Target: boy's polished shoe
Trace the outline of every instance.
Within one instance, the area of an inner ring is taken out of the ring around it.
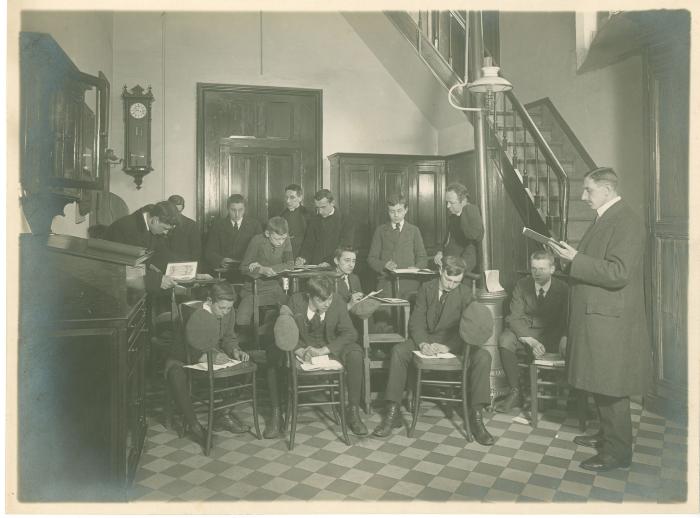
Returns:
[[[628,460],[625,462],[618,459],[613,456],[606,453],[600,453],[580,463],[581,468],[592,471],[601,472],[610,471],[619,468],[629,468],[631,462]]]
[[[378,437],[386,437],[390,435],[393,428],[400,428],[404,425],[401,420],[400,403],[392,402],[388,405],[386,413],[378,426],[374,429],[373,434]]]
[[[346,416],[348,426],[353,434],[357,436],[365,436],[369,434],[368,430],[362,421],[360,416],[359,407],[356,405],[350,405],[347,411]]]
[[[470,418],[471,430],[475,438],[478,443],[487,446],[493,445],[495,441],[494,437],[489,433],[484,424],[481,409],[477,410],[472,410],[470,414]]]
[[[573,440],[574,443],[583,446],[594,448],[600,448],[603,443],[603,436],[599,433],[592,435],[585,435],[575,436]]]

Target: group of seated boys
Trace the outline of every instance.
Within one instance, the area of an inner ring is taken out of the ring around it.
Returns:
[[[250,274],[257,276],[259,305],[288,306],[299,333],[297,355],[308,361],[314,356],[329,355],[343,364],[347,378],[347,423],[353,435],[369,435],[360,415],[364,352],[358,341],[356,307],[364,295],[355,267],[357,259],[352,221],[336,209],[333,194],[324,188],[314,195],[315,215],[302,204],[303,192],[297,184],[285,188],[286,210],[268,220],[265,227],[246,213],[246,198],[236,193],[227,199],[227,214],[211,224],[203,252],[197,224],[182,214],[184,199],[177,195],[115,221],[106,232],[107,239],[154,249],[146,274],[146,287],[151,293],[178,288],[176,281],[163,274],[169,261],[202,261],[210,271],[223,272],[226,279],[210,287],[208,300],[194,305],[186,320],[185,335],[192,362],[208,351],[215,352],[214,362],[223,363],[231,358],[247,361],[250,355],[241,349],[241,337],[250,335],[254,304]],[[392,293],[388,269],[428,266],[428,258],[419,228],[405,220],[409,204],[401,194],[387,199],[389,221],[376,228],[366,262],[377,273],[377,288],[401,298],[416,294],[408,325],[409,339],[392,347],[385,396],[386,406],[380,423],[372,433],[384,438],[403,425],[400,407],[414,350],[430,356],[445,352],[462,353],[465,343],[463,329],[470,329],[469,403],[471,428],[477,441],[487,446],[495,441],[484,425],[482,412],[491,402],[489,382],[492,356],[482,345],[492,336],[493,320],[489,310],[475,301],[471,287],[463,281],[476,264],[476,249],[484,233],[478,208],[468,202],[466,187],[456,183],[447,187],[448,235],[442,248],[434,257],[439,276],[426,282],[402,281],[400,293]],[[507,327],[498,339],[501,359],[511,391],[496,409],[508,412],[519,399],[518,353],[536,357],[565,348],[567,285],[554,277],[554,259],[548,252],[535,252],[530,258],[531,275],[520,280],[513,291]],[[193,410],[183,368],[188,354],[182,349],[172,353],[164,368],[171,392],[193,438],[202,445],[206,434]],[[266,350],[265,375],[272,409],[263,434],[266,439],[280,437],[283,419],[279,379],[283,379],[283,352],[275,346],[269,324],[269,338],[263,341]],[[336,275],[317,274],[306,280],[303,290],[289,296],[280,283],[279,272],[305,264],[331,267]],[[217,417],[214,429],[242,433],[250,429],[230,412]],[[236,293],[232,282],[244,284]]]

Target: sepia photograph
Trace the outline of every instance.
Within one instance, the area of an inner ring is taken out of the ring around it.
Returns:
[[[682,513],[698,513],[697,352],[689,352],[691,157],[691,7],[682,3],[611,10],[613,5],[566,2],[554,7],[421,2],[368,5],[184,4],[15,2],[7,6],[8,174],[8,288],[7,339],[6,512],[17,513],[327,513]]]

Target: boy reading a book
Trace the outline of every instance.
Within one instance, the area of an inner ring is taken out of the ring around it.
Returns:
[[[519,280],[514,289],[510,304],[510,313],[506,318],[506,327],[499,337],[499,350],[504,371],[511,391],[504,399],[496,404],[495,409],[500,412],[508,412],[519,399],[518,381],[519,377],[517,353],[528,356],[528,362],[547,353],[557,353],[565,347],[566,341],[568,310],[568,285],[563,281],[552,276],[555,271],[554,256],[549,252],[540,250],[532,253],[530,257],[530,275]]]

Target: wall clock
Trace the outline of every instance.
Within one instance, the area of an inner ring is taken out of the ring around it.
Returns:
[[[133,177],[137,189],[141,188],[143,177],[153,170],[151,166],[151,106],[154,101],[150,85],[146,91],[139,84],[129,90],[124,86],[122,96],[124,107],[124,125],[125,129],[124,146],[124,172]]]

